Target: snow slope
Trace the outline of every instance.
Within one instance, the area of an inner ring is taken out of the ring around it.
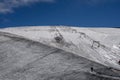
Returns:
[[[120,80],[120,72],[113,69],[110,69],[103,65],[99,64],[95,62],[85,58],[69,52],[53,47],[46,45],[42,43],[31,40],[18,35],[8,33],[4,32],[0,32],[0,80]],[[91,71],[91,67],[93,67],[93,71]],[[81,54],[82,54],[82,52],[78,53]]]
[[[18,35],[35,41],[40,42],[47,45],[55,47],[61,49],[65,51],[71,52],[75,54],[83,57],[93,61],[97,62],[106,66],[115,68],[120,70],[120,65],[117,63],[120,58],[120,51],[118,47],[117,46],[118,41],[119,43],[120,30],[111,28],[79,28],[75,27],[57,26],[36,26],[38,27],[35,26],[31,27],[27,27],[13,28],[9,28],[1,29],[0,31],[5,32],[6,32]],[[59,33],[62,35],[64,40],[60,43],[56,43],[55,39],[54,38],[56,34],[60,34]],[[92,48],[92,45],[94,41],[99,41],[100,45],[100,47],[98,47],[94,48],[94,44]]]

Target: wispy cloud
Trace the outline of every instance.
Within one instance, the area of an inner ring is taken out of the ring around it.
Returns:
[[[0,0],[0,13],[7,13],[14,12],[14,8],[18,8],[18,7],[30,5],[34,3],[41,2],[54,2],[54,0]]]
[[[19,7],[26,6],[36,3],[41,2],[48,2],[46,3],[50,2],[49,3],[56,1],[57,0],[0,0],[0,13],[4,13],[2,14],[14,12],[14,9]],[[103,3],[111,2],[115,2],[120,1],[120,0],[73,0],[75,1],[79,1],[81,4],[83,2],[90,5],[95,5],[98,4],[96,5]]]

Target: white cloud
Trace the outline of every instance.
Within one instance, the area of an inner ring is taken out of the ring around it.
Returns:
[[[14,12],[14,8],[18,8],[18,7],[30,5],[38,2],[50,2],[50,3],[55,1],[57,0],[0,0],[0,13],[9,13]],[[84,2],[90,5],[94,5],[97,4],[97,5],[102,3],[113,2],[120,1],[120,0],[73,0],[76,1]]]
[[[54,0],[0,0],[0,13],[8,13],[13,12],[14,8],[17,8],[22,6],[26,6],[34,3],[41,2],[54,2]]]

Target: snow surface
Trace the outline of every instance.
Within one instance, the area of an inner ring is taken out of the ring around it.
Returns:
[[[8,33],[4,32],[0,32],[0,80],[120,80],[120,72],[117,70],[113,68],[110,68],[85,58],[73,53],[67,52],[64,50],[47,45],[40,42],[34,41],[24,37],[13,34]],[[82,52],[79,52],[79,54],[82,54]]]
[[[119,69],[120,71],[120,64],[119,66],[118,62],[120,59],[120,50],[118,46],[119,46],[120,38],[120,29],[110,28],[82,28],[76,27],[58,26],[32,26],[30,27],[26,27],[12,28],[8,28],[2,29],[0,30],[1,32],[5,32],[15,34],[23,37],[29,39],[39,42],[43,43],[43,44],[51,46],[64,50],[68,52],[71,52],[78,55],[88,59],[104,65],[110,67],[114,67],[112,68]],[[55,34],[59,34],[60,33],[62,35],[64,40],[60,43],[57,43],[54,38],[55,36]],[[92,48],[92,45],[94,41],[98,41],[100,43],[100,47],[94,48],[94,44]]]

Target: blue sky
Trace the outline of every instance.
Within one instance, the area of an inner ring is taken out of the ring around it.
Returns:
[[[26,26],[41,26],[46,25],[44,26],[51,25],[51,26],[58,25],[77,26],[86,27],[120,27],[120,0],[9,0],[0,0],[0,26],[1,28],[6,27]]]

